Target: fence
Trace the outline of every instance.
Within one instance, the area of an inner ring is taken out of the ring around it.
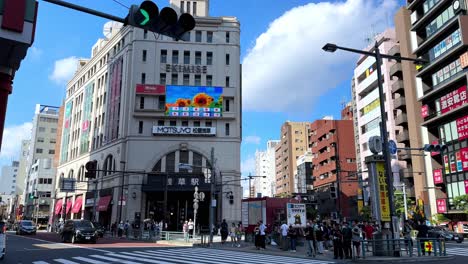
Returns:
[[[383,239],[367,240],[361,241],[361,255],[363,259],[370,254],[373,256],[393,256],[398,257],[405,256],[413,257],[415,254],[415,249],[417,252],[417,256],[420,257],[426,253],[429,255],[433,254],[433,256],[446,256],[446,248],[444,239],[432,238],[419,238],[415,239]],[[353,245],[353,256],[357,256],[356,249]]]

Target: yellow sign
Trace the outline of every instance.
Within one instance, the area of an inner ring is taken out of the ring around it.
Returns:
[[[364,204],[363,200],[358,200],[357,202],[358,212],[359,216],[361,214],[363,206],[364,206]]]
[[[434,248],[433,250],[433,243],[431,242],[426,242],[424,243],[425,251],[428,252],[433,252]]]
[[[381,219],[383,221],[389,221],[391,220],[390,213],[390,206],[388,196],[388,190],[387,186],[386,179],[384,164],[383,162],[377,162],[376,165],[377,174],[379,191],[379,199],[380,203]]]
[[[368,113],[381,105],[380,104],[379,98],[376,99],[369,104],[364,107],[362,111],[363,115],[367,114]]]

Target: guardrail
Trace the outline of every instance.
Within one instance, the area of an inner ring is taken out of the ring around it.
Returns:
[[[411,257],[415,255],[415,250],[416,248],[418,258],[427,253],[429,255],[433,254],[433,256],[446,256],[446,248],[444,239],[432,238],[427,238],[407,239],[401,238],[403,239],[386,239],[364,240],[361,241],[361,252],[360,256],[365,259],[370,253],[373,256],[389,256],[400,257],[405,255]],[[355,247],[353,245],[353,256],[357,256]]]

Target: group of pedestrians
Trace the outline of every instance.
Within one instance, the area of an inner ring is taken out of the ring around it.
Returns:
[[[121,238],[125,237],[128,238],[129,236],[129,232],[130,224],[128,220],[124,222],[122,221],[118,224],[115,222],[111,224],[111,234],[113,237],[117,237]]]

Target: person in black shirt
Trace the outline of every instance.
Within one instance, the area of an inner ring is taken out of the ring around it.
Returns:
[[[418,226],[417,229],[418,233],[417,236],[420,240],[420,243],[422,254],[425,255],[425,243],[427,239],[428,235],[429,228],[428,227],[423,221],[420,221]],[[429,255],[431,255],[431,253],[429,250]]]
[[[332,240],[333,239],[334,259],[338,259],[336,258],[340,257],[340,259],[343,259],[343,247],[342,249],[343,243],[342,245],[343,238],[342,233],[340,230],[339,224],[336,224],[333,229],[331,235]]]
[[[351,259],[352,252],[351,245],[352,235],[352,231],[350,227],[349,228],[349,223],[345,222],[342,230],[343,238],[343,248],[344,254],[346,259]]]
[[[310,258],[311,256],[315,257],[316,255],[316,251],[314,245],[315,235],[315,231],[313,225],[312,226],[310,222],[308,222],[305,231],[306,240],[307,254]]]

